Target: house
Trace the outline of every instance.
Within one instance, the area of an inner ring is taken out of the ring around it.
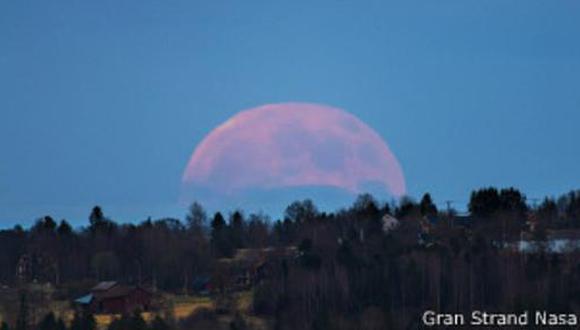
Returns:
[[[137,310],[141,310],[145,311],[149,310],[151,306],[152,296],[151,292],[139,286],[125,286],[113,281],[101,282],[91,289],[90,292],[74,301],[77,306],[96,314],[127,314]]]
[[[223,258],[219,260],[216,270],[212,276],[211,287],[214,290],[244,290],[249,288],[275,273],[281,266],[283,261],[293,260],[298,253],[295,246],[284,247],[254,248],[238,249],[232,258]]]
[[[385,214],[382,219],[383,225],[383,231],[384,233],[388,233],[397,228],[400,224],[399,220],[388,214]]]

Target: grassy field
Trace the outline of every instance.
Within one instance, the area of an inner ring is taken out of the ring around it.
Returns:
[[[169,314],[177,321],[188,317],[201,309],[216,310],[216,301],[210,297],[203,296],[173,295],[167,294],[163,296],[163,305],[160,310],[153,312],[145,312],[141,314],[146,321],[149,322],[158,315],[165,317]],[[226,329],[236,311],[242,315],[252,329],[268,329],[268,321],[252,315],[251,311],[252,305],[252,291],[245,291],[233,294],[234,301],[231,306],[231,312],[226,314],[220,314],[218,318],[220,322]],[[45,301],[44,306],[33,308],[33,314],[32,319],[36,322],[40,321],[44,315],[50,311],[54,312],[56,316],[62,318],[68,325],[73,320],[74,314],[69,301]],[[101,314],[95,316],[99,330],[105,330],[114,319],[122,317],[116,314]],[[6,316],[2,314],[2,309],[0,309],[0,323]]]
[[[167,295],[163,299],[168,302],[168,305],[175,320],[179,320],[187,317],[199,309],[204,308],[213,309],[215,305],[212,299],[208,297],[187,296]],[[101,314],[95,316],[99,329],[106,329],[111,322],[116,318],[120,318],[122,315],[114,314]],[[157,315],[166,315],[167,310],[162,310],[155,312],[145,312],[141,314],[145,321],[150,322]]]
[[[178,320],[186,317],[190,315],[200,308],[205,308],[214,309],[215,305],[212,299],[208,297],[182,296],[174,296],[169,298],[173,306],[173,314],[174,318]]]

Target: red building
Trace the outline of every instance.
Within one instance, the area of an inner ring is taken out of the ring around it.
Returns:
[[[90,293],[75,300],[76,304],[89,311],[96,314],[129,314],[136,310],[148,311],[151,307],[152,293],[145,289],[139,286],[127,286],[121,285],[116,282],[102,282],[93,288]]]

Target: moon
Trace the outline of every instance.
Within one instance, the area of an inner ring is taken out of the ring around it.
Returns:
[[[337,188],[354,194],[363,192],[367,185],[379,185],[395,198],[406,194],[405,179],[399,162],[386,143],[375,131],[353,115],[343,110],[325,105],[305,103],[281,103],[264,105],[240,112],[210,132],[195,149],[182,175],[182,198],[196,198],[195,194],[202,191],[223,196],[231,196],[252,189],[270,190],[280,188],[305,187],[326,187]]]

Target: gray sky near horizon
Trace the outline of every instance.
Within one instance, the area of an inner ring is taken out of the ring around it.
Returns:
[[[111,217],[131,221],[163,216],[182,216],[184,209],[177,204],[182,173],[195,146],[215,127],[243,109],[270,103],[294,101],[320,103],[348,110],[379,133],[387,142],[403,167],[409,194],[417,197],[429,190],[436,201],[454,200],[461,209],[472,189],[488,185],[520,187],[529,197],[555,195],[580,187],[580,128],[580,2],[572,0],[554,1],[316,1],[122,1],[2,1],[0,9],[0,227],[29,222],[47,213],[80,224],[86,222],[91,205],[100,204]]]

